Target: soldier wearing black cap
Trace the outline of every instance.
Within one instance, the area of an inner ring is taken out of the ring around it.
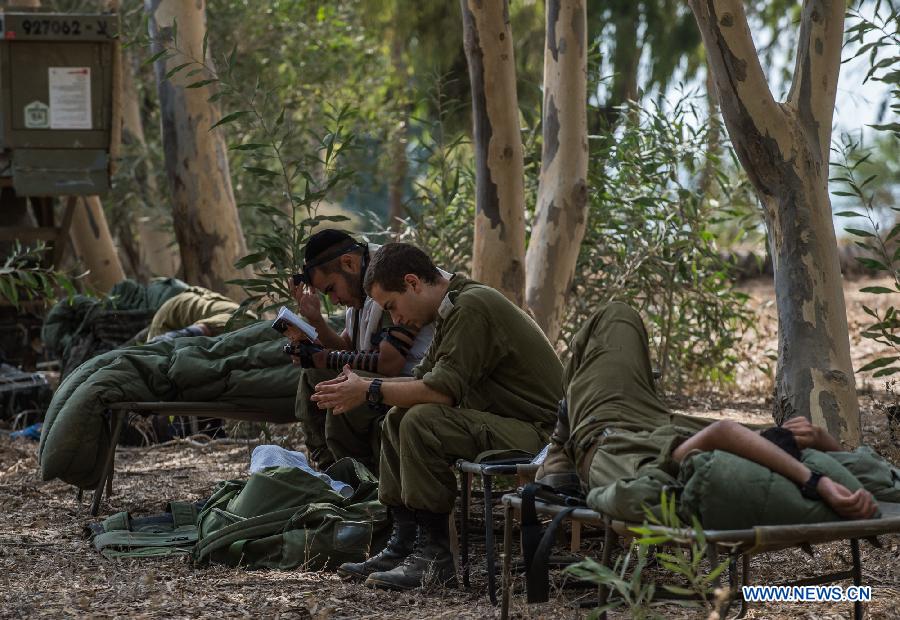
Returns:
[[[301,315],[319,332],[319,340],[325,349],[304,357],[304,368],[299,385],[296,403],[296,414],[302,425],[310,455],[321,469],[341,458],[350,455],[377,472],[380,441],[380,424],[385,412],[382,407],[363,406],[339,416],[320,410],[310,399],[317,384],[335,378],[345,365],[374,377],[409,375],[431,342],[433,327],[429,325],[420,330],[407,326],[393,325],[389,316],[363,291],[362,282],[370,254],[378,247],[358,242],[346,232],[334,229],[325,229],[311,236],[306,245],[303,272],[296,277],[293,291]],[[332,329],[322,315],[319,293],[326,295],[332,303],[347,307],[345,327],[341,334]]]

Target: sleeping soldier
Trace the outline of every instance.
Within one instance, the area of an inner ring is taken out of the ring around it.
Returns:
[[[377,473],[381,424],[386,408],[362,406],[347,414],[336,416],[319,408],[310,399],[316,384],[334,378],[345,365],[368,376],[409,376],[431,342],[433,328],[430,324],[419,327],[395,325],[376,303],[363,292],[362,279],[371,254],[377,247],[357,242],[345,231],[326,229],[311,236],[305,248],[305,263],[300,283],[295,283],[293,294],[298,303],[300,315],[317,329],[322,347],[296,346],[298,362],[304,367],[298,387],[296,413],[304,432],[310,455],[320,469],[324,469],[340,458],[353,457]],[[318,292],[328,297],[331,303],[347,307],[344,331],[336,333],[322,316]]]
[[[531,318],[497,291],[459,275],[443,276],[424,252],[410,245],[394,243],[383,246],[372,258],[365,279],[366,292],[390,314],[396,324],[413,327],[434,323],[434,341],[411,378],[370,380],[347,368],[335,380],[319,385],[313,398],[338,414],[353,409],[367,400],[392,406],[383,423],[379,491],[379,500],[391,510],[394,528],[386,548],[365,562],[343,564],[338,570],[346,577],[364,579],[369,586],[402,589],[418,588],[428,578],[449,586],[457,581],[449,543],[448,520],[458,491],[451,465],[457,459],[473,460],[483,451],[514,449],[537,452],[545,445],[553,423],[556,405],[562,395],[562,367],[552,346]]]
[[[645,507],[658,508],[663,489],[676,491],[682,518],[699,517],[704,528],[723,529],[872,517],[878,508],[874,500],[900,502],[900,471],[866,447],[847,453],[829,434],[800,417],[760,433],[730,420],[714,421],[671,413],[657,395],[651,371],[647,335],[639,314],[624,303],[610,303],[597,312],[572,340],[571,357],[565,370],[566,398],[561,404],[548,455],[536,474],[536,481],[568,494],[587,491],[587,505],[616,519],[643,522]]]

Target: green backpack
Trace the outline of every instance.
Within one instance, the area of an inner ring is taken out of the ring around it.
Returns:
[[[335,568],[344,562],[358,562],[381,550],[385,545],[390,532],[390,520],[387,509],[377,499],[377,480],[363,465],[347,457],[332,465],[326,472],[332,479],[344,481],[356,490],[346,499],[320,479],[300,469],[285,467],[274,467],[252,474],[249,479],[221,482],[197,519],[198,539],[192,555],[195,562],[202,565],[211,562],[250,568],[292,569],[299,567],[309,570]]]

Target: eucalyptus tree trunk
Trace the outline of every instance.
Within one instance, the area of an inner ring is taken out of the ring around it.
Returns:
[[[134,249],[140,269],[146,271],[145,275],[174,276],[178,270],[178,257],[177,250],[173,245],[173,236],[169,231],[162,229],[152,216],[151,212],[139,209],[134,211],[133,226],[138,238]],[[146,151],[146,143],[141,114],[139,96],[134,77],[136,68],[130,53],[126,50],[123,54],[122,95],[121,99],[122,111],[122,138],[124,144],[137,146],[141,151]],[[144,205],[160,198],[155,175],[144,165],[136,169],[135,180],[141,188],[141,200]]]
[[[473,103],[473,128],[476,171],[476,208],[473,255],[473,278],[497,289],[519,306],[523,306],[525,278],[524,167],[516,86],[513,43],[507,0],[461,0],[465,50],[468,63]]]
[[[234,262],[248,253],[239,218],[231,183],[225,143],[220,131],[208,131],[219,118],[219,111],[208,100],[212,93],[209,86],[187,89],[188,79],[181,74],[164,80],[165,73],[173,67],[188,61],[185,56],[200,60],[206,26],[205,1],[185,2],[178,0],[145,0],[145,8],[149,16],[150,35],[156,40],[154,52],[162,50],[164,45],[171,47],[172,23],[177,20],[177,48],[182,52],[155,63],[161,114],[164,153],[173,207],[173,223],[180,250],[184,277],[190,284],[202,286],[228,295],[234,299],[240,299],[245,295],[239,286],[225,285],[228,280],[247,276],[248,270],[235,269]]]
[[[91,288],[101,293],[108,293],[115,284],[125,279],[125,274],[113,241],[107,221],[100,200],[97,196],[80,197],[73,213],[70,231],[74,252],[84,267],[90,271],[85,278]]]
[[[527,286],[525,300],[535,319],[553,343],[558,338],[581,244],[585,232],[587,215],[587,187],[586,183],[588,160],[586,95],[587,84],[586,35],[586,6],[584,0],[548,0],[546,12],[546,37],[544,70],[543,135],[542,165],[535,217],[526,259]]]
[[[860,438],[858,402],[849,351],[848,327],[828,188],[829,150],[836,88],[838,80],[846,3],[842,0],[804,0],[797,44],[797,57],[787,101],[775,102],[762,71],[741,0],[689,0],[705,45],[726,126],[735,149],[763,205],[773,255],[779,324],[779,343],[775,415],[777,421],[803,415],[849,445],[856,445]]]

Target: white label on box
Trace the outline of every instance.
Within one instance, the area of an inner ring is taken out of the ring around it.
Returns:
[[[25,127],[31,129],[49,128],[49,105],[37,100],[30,103],[24,107],[24,117]]]
[[[91,98],[91,79],[89,67],[49,67],[50,129],[92,129]]]

